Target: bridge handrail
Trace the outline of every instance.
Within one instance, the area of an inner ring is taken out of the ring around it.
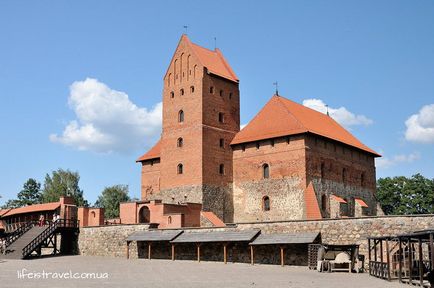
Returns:
[[[20,237],[34,226],[35,226],[36,222],[34,221],[29,221],[31,222],[26,222],[25,224],[20,226],[15,230],[11,233],[13,234],[8,236],[7,235],[5,243],[5,247],[8,247]]]
[[[24,258],[32,253],[33,251],[59,228],[78,228],[79,226],[79,222],[78,220],[70,219],[58,219],[58,220],[51,222],[48,223],[48,227],[45,229],[38,235],[27,245],[22,249],[22,253],[23,257]]]

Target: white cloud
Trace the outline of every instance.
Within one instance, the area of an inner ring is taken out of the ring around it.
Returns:
[[[241,130],[245,127],[246,127],[248,123],[244,124],[241,124],[240,126],[240,130]]]
[[[329,115],[335,120],[342,125],[347,128],[357,125],[363,125],[367,126],[373,123],[373,120],[370,119],[363,115],[356,115],[348,110],[344,107],[336,108],[328,107]],[[303,105],[310,108],[325,114],[327,113],[327,108],[325,103],[320,99],[307,99],[303,101]]]
[[[77,119],[69,122],[61,135],[51,134],[48,138],[55,143],[60,143],[81,150],[87,150],[101,153],[134,151],[139,148],[152,145],[161,131],[162,115],[162,102],[156,104],[152,109],[142,108],[137,106],[131,102],[126,93],[112,89],[105,84],[95,79],[87,78],[86,80],[74,82],[70,87],[70,94],[68,99],[68,103],[71,109],[75,112]]]
[[[385,169],[398,164],[409,163],[413,162],[419,159],[420,159],[420,155],[417,151],[413,153],[407,154],[402,154],[396,155],[392,157],[391,158],[387,157],[376,158],[376,166],[379,168],[385,168]]]
[[[424,143],[434,143],[434,104],[432,104],[423,106],[419,113],[411,116],[406,120],[405,124],[407,127],[405,134],[405,138],[410,141]]]

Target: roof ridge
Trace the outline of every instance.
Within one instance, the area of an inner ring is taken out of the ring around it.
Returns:
[[[283,107],[297,122],[298,123],[306,130],[309,131],[303,123],[296,117],[290,111],[286,106],[286,105],[283,104],[281,100],[282,98],[286,100],[286,101],[290,101],[294,103],[297,103],[295,102],[290,100],[284,97],[277,95],[276,95],[272,97],[277,97],[277,101],[278,100],[280,105],[283,106]]]

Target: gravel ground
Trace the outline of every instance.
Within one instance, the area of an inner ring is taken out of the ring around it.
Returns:
[[[367,273],[359,274],[337,273],[320,273],[310,270],[306,267],[290,266],[283,267],[272,265],[255,265],[211,262],[205,262],[158,260],[129,260],[117,258],[74,256],[66,256],[27,260],[0,260],[0,287],[114,287],[186,287],[190,288],[197,287],[265,287],[269,288],[282,287],[303,288],[310,287],[333,288],[338,287],[365,288],[410,287],[396,282],[390,282],[371,277]],[[26,277],[19,278],[18,273],[26,272]],[[75,279],[56,279],[56,277],[72,277]],[[39,280],[34,278],[39,276]],[[98,279],[88,279],[93,277]]]

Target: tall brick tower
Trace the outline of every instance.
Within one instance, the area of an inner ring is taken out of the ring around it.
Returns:
[[[233,178],[232,151],[229,145],[235,135],[240,129],[239,80],[226,61],[219,49],[211,50],[199,46],[191,42],[186,35],[182,35],[164,78],[163,101],[163,127],[161,139],[159,193],[155,197],[167,202],[199,202],[203,204],[203,210],[213,211],[217,215],[223,219],[228,218],[224,211],[231,213],[230,186]]]

